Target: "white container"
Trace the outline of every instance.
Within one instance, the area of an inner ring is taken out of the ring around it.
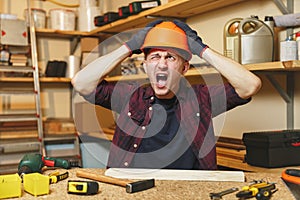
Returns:
[[[97,16],[101,15],[101,12],[100,7],[79,7],[78,12],[78,30],[81,31],[90,31],[96,28],[96,27],[94,24],[94,20],[95,16]]]
[[[95,0],[80,0],[80,7],[93,7],[97,6],[97,1]]]
[[[249,64],[254,63],[269,62],[273,61],[273,49],[274,43],[273,34],[270,28],[262,21],[254,17],[246,18],[241,21],[239,26],[240,46],[240,58],[241,64]]]
[[[286,61],[293,60],[297,60],[297,42],[295,41],[290,38],[285,41],[280,42],[280,61]]]
[[[46,26],[46,11],[42,9],[32,8],[31,11],[32,16],[34,23],[35,28],[45,28]],[[27,24],[28,27],[30,25],[28,13],[28,9],[25,9],[24,12],[24,17]]]
[[[79,71],[80,67],[80,59],[79,57],[74,55],[70,55],[65,58],[68,65],[67,68],[66,73],[66,77],[71,78],[73,78],[75,74]]]
[[[50,20],[50,24],[51,24],[50,28],[56,30],[67,30],[71,31],[75,30],[75,25],[76,15],[74,11],[66,9],[61,9],[57,8],[59,9],[51,9],[49,12]]]
[[[17,15],[13,14],[0,13],[0,19],[7,19],[16,20],[17,19]]]

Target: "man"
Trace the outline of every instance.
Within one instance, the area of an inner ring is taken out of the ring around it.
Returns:
[[[116,124],[116,128],[111,147],[108,163],[108,167],[156,168],[181,169],[217,169],[215,141],[212,118],[235,107],[249,102],[251,98],[261,87],[261,80],[238,63],[216,52],[203,43],[201,38],[186,24],[178,20],[170,21],[157,20],[149,24],[121,46],[112,52],[97,59],[76,74],[72,81],[74,88],[86,99],[90,102],[115,111],[119,114]],[[149,80],[149,84],[134,82],[121,82],[117,83],[107,82],[104,79],[106,75],[125,59],[133,54],[142,52],[146,55],[143,65]],[[218,85],[209,85],[201,84],[190,86],[183,76],[190,67],[189,62],[192,54],[199,56],[212,65],[229,82]]]

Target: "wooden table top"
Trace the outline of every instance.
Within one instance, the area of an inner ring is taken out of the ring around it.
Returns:
[[[278,191],[274,193],[271,199],[274,200],[280,200],[284,199],[287,200],[294,199],[292,195],[281,179],[281,174],[277,172],[265,173],[245,172],[246,182],[229,182],[207,181],[187,181],[177,180],[173,181],[167,180],[155,180],[155,187],[147,190],[130,194],[126,192],[124,187],[107,184],[99,182],[99,193],[95,195],[76,195],[67,193],[67,184],[68,180],[91,180],[76,177],[76,169],[69,170],[69,178],[50,185],[50,194],[35,197],[24,191],[22,191],[22,196],[18,199],[52,199],[50,200],[59,199],[67,199],[78,200],[83,198],[86,199],[104,199],[108,200],[113,199],[131,199],[144,199],[142,200],[151,199],[151,200],[158,199],[166,200],[196,199],[203,200],[210,199],[209,194],[213,192],[219,192],[236,186],[240,191],[243,186],[247,186],[254,180],[264,180],[272,183],[276,183],[276,187]],[[103,169],[80,169],[93,173],[104,174],[105,170]],[[224,196],[222,199],[227,200],[239,199],[234,195],[237,193],[232,193]],[[48,170],[43,174],[48,174],[52,171]]]

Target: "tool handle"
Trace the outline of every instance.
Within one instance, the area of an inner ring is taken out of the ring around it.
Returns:
[[[106,175],[95,174],[81,170],[77,170],[76,175],[78,177],[90,179],[100,181],[98,182],[102,182],[116,185],[126,187],[126,185],[130,183],[130,181],[121,180],[116,178],[105,176]]]

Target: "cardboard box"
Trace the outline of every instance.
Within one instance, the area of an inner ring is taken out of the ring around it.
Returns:
[[[45,134],[72,134],[76,133],[76,130],[74,122],[72,119],[62,119],[56,118],[58,119],[48,119],[42,124],[44,124],[44,128]]]
[[[82,37],[81,40],[80,45],[81,43],[81,52],[96,52],[99,50],[95,47],[97,47],[99,43],[99,39],[95,37]]]
[[[282,167],[300,165],[300,156],[299,158],[300,150],[300,130],[281,130],[277,131],[271,131],[253,132],[243,133],[243,141],[246,147],[246,162],[251,165],[255,166],[271,168],[276,167]]]
[[[113,127],[115,123],[112,111],[109,110],[99,106],[96,106],[86,102],[81,102],[83,103],[76,103],[75,106],[74,119],[76,127],[77,130],[82,133],[96,132],[100,132],[104,131],[101,129],[106,128]]]
[[[27,28],[25,20],[13,19],[0,19],[0,27],[1,31],[0,38],[0,43],[4,45],[10,45],[23,46],[27,46],[28,44],[28,35]]]

